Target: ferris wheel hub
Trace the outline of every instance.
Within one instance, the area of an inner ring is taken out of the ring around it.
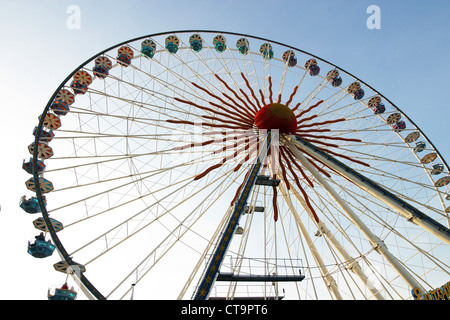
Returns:
[[[280,133],[295,133],[297,129],[297,122],[296,117],[294,113],[290,108],[283,104],[277,103],[271,103],[261,108],[257,113],[255,117],[255,125],[260,129],[278,129]]]

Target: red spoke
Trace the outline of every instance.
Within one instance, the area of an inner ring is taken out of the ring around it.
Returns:
[[[301,124],[302,123],[313,119],[317,117],[318,117],[318,115],[314,115],[306,118],[304,118],[300,121],[297,121],[297,125]]]
[[[297,118],[300,117],[305,114],[309,112],[320,105],[323,101],[324,100],[320,100],[320,101],[316,103],[317,104],[311,106],[307,109],[301,112],[300,113],[297,117]],[[296,107],[297,109],[298,104]]]
[[[204,110],[218,115],[225,116],[233,120],[240,121],[250,125],[253,125],[253,120],[246,118],[245,118],[241,115],[233,113],[238,117],[236,117],[230,116],[230,111],[224,108],[219,105],[215,105],[221,108],[219,109],[226,111],[227,113],[220,112],[216,110],[207,107],[201,106],[195,103],[185,100],[178,98],[174,98],[174,100],[187,104],[191,105],[202,110]]]
[[[307,133],[316,132],[328,132],[332,130],[330,129],[309,129],[305,130],[296,130],[297,134]]]
[[[242,109],[239,109],[239,106],[237,107],[228,103],[218,96],[210,92],[206,89],[192,82],[192,85],[203,91],[212,97],[218,100],[225,105],[231,108],[243,116],[247,117],[251,116],[247,114],[242,112]],[[212,104],[211,101],[210,104]]]
[[[253,124],[250,125],[245,123],[234,121],[229,120],[231,119],[223,119],[216,117],[204,115],[201,116],[201,117],[209,120],[218,121],[224,123],[230,124],[234,124],[238,126],[240,126],[241,129],[251,129],[253,125]]]
[[[169,123],[180,124],[195,125],[212,127],[216,127],[232,129],[243,129],[243,128],[239,126],[240,127],[226,125],[214,124],[203,122],[199,123],[195,123],[191,121],[181,120],[175,120],[169,119],[165,121]]]
[[[234,106],[228,105],[227,106],[232,109],[232,110],[226,108],[218,104],[213,102],[209,102],[209,104],[218,108],[222,110],[235,116],[239,117],[243,119],[248,119],[246,120],[252,123],[253,123],[253,118],[250,117],[246,114],[241,112],[243,111],[239,109]],[[232,111],[233,109],[235,111]]]
[[[305,190],[300,186],[299,187],[299,188],[307,205],[311,212],[314,218],[317,223],[319,222],[319,219],[314,209],[309,200],[309,198]]]
[[[172,150],[184,150],[184,149],[196,147],[209,145],[209,144],[217,142],[219,140],[210,140],[205,142],[199,143],[192,143],[182,146],[172,148]]]
[[[258,100],[255,95],[254,91],[251,87],[248,80],[247,79],[241,71],[241,75],[245,82],[247,87],[250,91],[253,98],[256,102],[258,106],[258,108],[253,104],[252,104],[255,109],[255,112],[257,112],[261,107]]]
[[[255,115],[253,111],[241,97],[230,87],[229,87],[227,83],[223,80],[216,74],[215,73],[216,78],[221,82],[222,82],[227,89],[232,92],[237,99],[244,105],[245,109],[251,113],[253,113],[253,117]]]
[[[240,108],[245,115],[250,118],[254,118],[255,114],[251,114],[249,110],[248,109],[243,107],[236,102],[232,97],[227,94],[222,92],[222,95],[226,97],[228,99],[233,102],[236,107]]]
[[[292,110],[294,112],[300,107],[301,103],[300,102],[298,103],[297,104]],[[297,116],[296,117],[297,119]]]
[[[268,79],[269,85],[268,90],[269,88],[269,100],[271,104],[273,103],[272,94],[272,85],[271,78],[269,75]]]
[[[261,101],[264,107],[266,105],[265,100],[264,94],[263,93],[261,89],[259,89],[259,92],[261,96]]]
[[[298,86],[296,86],[290,96],[288,101],[286,103],[287,108],[291,102],[292,102],[293,98],[295,95],[298,89]],[[297,104],[300,105],[300,104],[301,103]],[[294,111],[294,110],[295,109],[291,110]]]
[[[307,176],[305,172],[301,166],[295,160],[293,155],[291,151],[287,148],[282,148],[286,150],[287,155],[289,158],[290,159],[290,163],[293,163],[294,165],[299,171],[303,177],[312,188],[314,187],[314,185],[310,179]]]
[[[223,162],[212,166],[207,169],[202,173],[194,177],[194,180],[198,180],[202,178],[208,174],[210,172],[220,167],[225,163]]]
[[[272,201],[274,213],[274,221],[276,222],[278,219],[278,213],[277,196],[277,188],[276,186],[272,186],[273,192],[273,197]],[[274,178],[276,179],[276,174]]]
[[[237,146],[241,143],[238,143],[245,139],[245,143],[247,143],[241,148],[237,150],[240,151],[244,151],[249,149],[249,144],[253,145],[253,144],[258,142],[253,141],[258,137],[253,137],[251,138],[244,138],[237,140],[234,144],[225,146],[212,152],[212,154],[216,154],[222,152],[228,151],[238,147]],[[225,142],[230,139],[224,139],[223,142]]]
[[[284,154],[282,148],[280,148],[280,152],[278,154],[278,160],[279,166],[281,169],[281,173],[284,181],[288,190],[290,190],[290,184],[287,178],[286,171],[286,170],[282,162],[282,156],[284,156]]]
[[[353,138],[334,137],[330,136],[323,136],[304,134],[299,135],[297,136],[304,137],[308,137],[325,139],[336,140],[346,141],[353,142],[362,142],[362,140]]]
[[[344,118],[340,118],[342,119],[331,120],[320,122],[313,123],[305,125],[299,126],[298,129],[310,127],[322,125],[327,124],[329,124],[341,122],[346,120]]]
[[[297,175],[293,169],[291,163],[288,159],[285,152],[281,149],[280,150],[282,155],[285,161],[288,168],[288,169],[292,175],[295,181],[297,186],[301,184],[300,183],[299,179]]]

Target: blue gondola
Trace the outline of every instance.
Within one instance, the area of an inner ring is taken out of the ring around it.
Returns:
[[[359,100],[363,98],[364,96],[364,90],[360,88],[356,90],[353,94],[355,100]]]
[[[38,213],[41,212],[41,209],[37,198],[35,197],[31,197],[30,199],[26,199],[26,198],[27,197],[23,196],[20,201],[20,202],[19,206],[26,212],[32,214]]]
[[[445,167],[441,164],[436,164],[431,168],[433,168],[431,172],[432,175],[437,175],[443,172],[444,168]]]
[[[178,50],[179,43],[179,39],[175,36],[171,35],[173,36],[168,36],[165,40],[165,47],[167,51],[173,54],[175,54]]]
[[[393,128],[395,132],[399,132],[405,129],[406,127],[406,125],[404,121],[401,120],[399,121],[394,125],[393,124]]]
[[[236,46],[238,50],[241,55],[246,55],[248,53],[249,49],[249,44],[248,40],[244,38],[240,38],[236,43]]]
[[[100,65],[96,65],[93,69],[93,71],[94,75],[100,79],[104,79],[108,76],[109,72],[109,70],[106,66]]]
[[[291,55],[288,60],[288,65],[289,67],[293,67],[297,65],[297,59],[296,57]]]
[[[48,294],[48,300],[75,300],[77,296],[77,294],[73,289],[69,289],[66,283],[60,288],[56,288],[54,293],[52,294],[49,289]]]
[[[52,244],[50,240],[46,241],[45,236],[43,232],[42,231],[39,235],[35,236],[35,240],[33,243],[29,242],[28,243],[28,253],[34,257],[39,258],[44,258],[52,255],[54,250],[55,250],[55,246]]]
[[[142,53],[144,57],[150,58],[154,58],[153,57],[156,51],[156,43],[151,39],[145,39],[141,44],[141,53]]]
[[[82,95],[86,93],[88,88],[88,85],[79,80],[73,80],[70,86],[75,94],[82,94]]]
[[[309,72],[311,76],[315,76],[319,74],[320,70],[320,67],[317,65],[310,65],[309,68]]]
[[[226,49],[226,41],[224,37],[220,35],[218,35],[213,39],[213,43],[216,51],[220,53],[223,53]]]
[[[192,41],[190,44],[191,49],[195,52],[200,52],[202,48],[202,43],[198,41]]]
[[[293,67],[297,65],[297,57],[296,59],[295,54],[292,50],[288,50],[284,52],[282,56],[283,61],[290,67]]]
[[[43,258],[48,257],[52,255],[55,249],[55,245],[52,244],[50,240],[46,241],[45,238],[41,232],[41,235],[37,236],[36,235],[36,239],[34,243],[28,242],[28,253],[34,257],[37,258]]]
[[[384,105],[385,104],[380,103],[373,109],[375,115],[376,114],[380,114],[384,113],[386,109]]]
[[[112,63],[111,60],[104,56],[99,56],[94,60],[95,65],[93,69],[94,76],[95,76],[100,79],[104,79],[109,75],[109,71],[112,67]]]
[[[416,142],[416,147],[414,148],[414,152],[421,152],[425,149],[426,145],[426,143],[422,141],[418,141],[420,142]]]
[[[199,34],[195,34],[191,36],[189,40],[191,50],[192,50],[195,52],[200,52],[202,49],[202,45],[203,41]]]
[[[131,61],[132,57],[126,54],[118,54],[117,60],[120,65],[123,66],[127,66],[131,64]]]
[[[124,67],[128,67],[131,63],[132,60],[134,56],[134,52],[130,47],[126,46],[123,46],[118,49],[117,63],[121,66]]]
[[[153,58],[153,57],[155,53],[155,52],[152,47],[148,46],[146,46],[142,45],[141,49],[141,53],[142,53],[144,57]]]
[[[342,83],[342,78],[339,76],[335,77],[334,76],[331,80],[330,78],[330,82],[333,87],[337,87],[341,85]]]
[[[32,174],[33,174],[33,169],[34,165],[33,158],[30,158],[28,162],[23,161],[23,165],[22,167],[27,173]],[[43,172],[46,166],[42,160],[37,160],[37,170],[39,173]]]
[[[264,43],[260,48],[260,52],[265,60],[270,60],[273,58],[274,54],[272,47],[269,43]]]
[[[42,129],[40,134],[39,139],[42,142],[49,143],[53,138],[55,135],[53,131],[51,130],[47,131]],[[33,135],[36,136],[37,132],[37,127],[35,127],[33,131]]]
[[[58,115],[65,116],[70,110],[68,105],[69,104],[61,100],[57,100],[52,103],[50,107],[53,111],[54,113]]]

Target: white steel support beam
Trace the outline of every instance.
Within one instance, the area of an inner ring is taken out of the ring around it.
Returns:
[[[367,238],[375,250],[380,253],[399,275],[411,288],[417,287],[423,289],[423,288],[409,272],[388,249],[384,242],[374,234],[372,232],[355,213],[351,208],[328,183],[314,166],[305,158],[303,154],[296,146],[293,140],[296,137],[289,136],[284,139],[284,143],[292,152],[301,163],[315,178],[337,203],[348,217],[361,231]]]
[[[352,257],[333,235],[322,220],[316,223],[320,233],[328,240],[339,253],[342,257],[346,264],[349,269],[359,277],[362,282],[369,290],[377,300],[384,300],[384,298],[379,291],[365,274],[358,262]],[[313,221],[315,221],[314,217],[302,196],[293,188],[290,191],[292,194],[301,205],[308,214]]]
[[[448,244],[450,244],[450,230],[430,217],[420,211],[383,188],[379,185],[353,170],[334,158],[327,154],[323,151],[316,148],[309,143],[298,137],[290,135],[284,138],[296,145],[304,152],[322,162],[356,185],[395,210],[407,219],[412,222],[423,228]],[[293,149],[298,150],[295,146]]]
[[[290,198],[286,191],[283,183],[279,185],[279,189],[285,201],[294,217],[297,224],[303,236],[323,278],[324,278],[326,286],[330,289],[332,293],[337,300],[342,300],[342,297],[337,286],[335,279],[331,275],[326,266],[320,254],[309,235],[307,230],[300,218],[292,203]]]

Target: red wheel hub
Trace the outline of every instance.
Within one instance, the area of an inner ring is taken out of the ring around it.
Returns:
[[[296,118],[294,114],[290,108],[282,104],[278,103],[274,103],[263,106],[257,113],[255,117],[255,122],[256,126],[260,129],[278,129],[280,133],[295,133],[297,129],[297,122]]]

